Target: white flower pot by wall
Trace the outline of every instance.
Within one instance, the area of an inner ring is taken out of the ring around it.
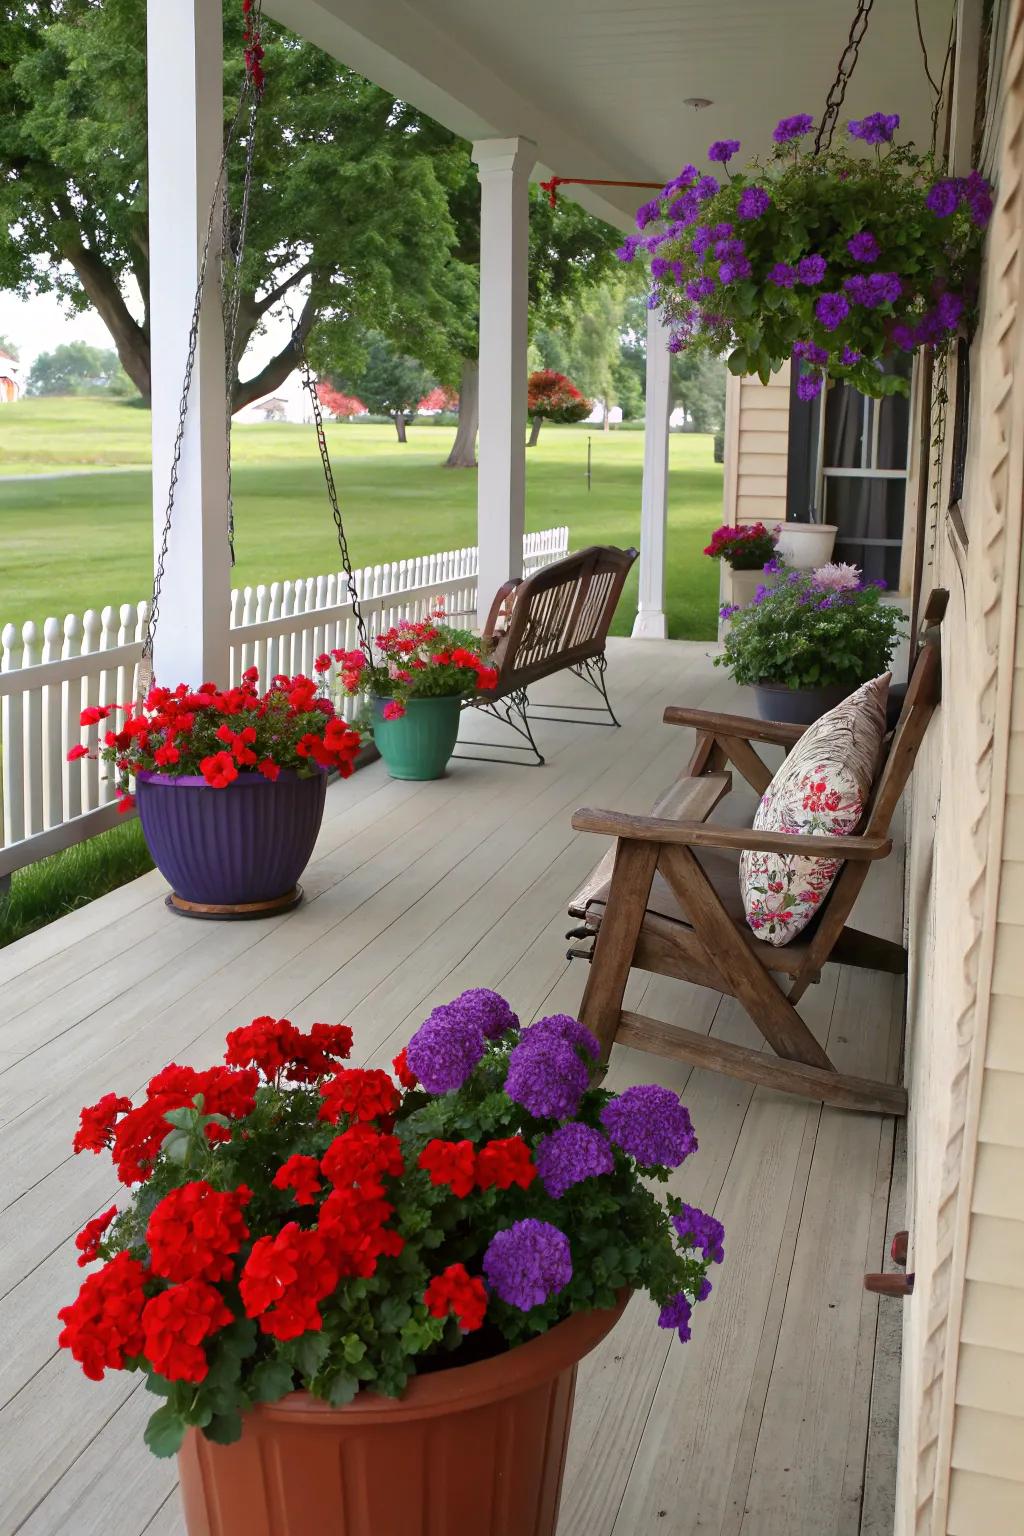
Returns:
[[[804,570],[815,569],[831,560],[837,533],[837,525],[816,523],[787,522],[780,524],[776,547],[777,553],[791,568]]]

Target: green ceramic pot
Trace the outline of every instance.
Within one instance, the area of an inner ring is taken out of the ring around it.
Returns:
[[[459,729],[460,698],[456,695],[438,697],[412,698],[406,702],[404,715],[396,719],[384,719],[383,711],[388,699],[377,697],[373,699],[373,733],[375,743],[391,777],[402,780],[430,780],[442,776],[454,749]]]

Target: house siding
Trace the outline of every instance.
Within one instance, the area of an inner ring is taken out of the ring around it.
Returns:
[[[785,520],[788,459],[790,368],[787,362],[766,386],[755,377],[729,378],[727,388],[727,469],[725,491],[724,521],[728,523],[763,521],[768,524]]]

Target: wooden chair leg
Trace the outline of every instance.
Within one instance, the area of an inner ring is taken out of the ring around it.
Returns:
[[[686,771],[686,777],[700,777],[707,773],[720,771],[725,768],[727,760],[726,754],[718,743],[714,735],[702,732],[698,735],[696,745]]]
[[[660,868],[689,918],[698,939],[714,957],[716,965],[730,977],[733,992],[778,1056],[827,1071],[835,1070],[823,1048],[737,930],[694,854],[688,847],[660,845]]]
[[[726,756],[756,793],[761,796],[772,781],[773,774],[747,740],[728,736],[720,741]]]
[[[600,1041],[603,1062],[607,1060],[619,1025],[623,998],[638,938],[644,919],[658,858],[658,844],[631,842],[620,839],[616,845],[615,860],[605,911],[597,937],[580,1011],[580,1019]]]

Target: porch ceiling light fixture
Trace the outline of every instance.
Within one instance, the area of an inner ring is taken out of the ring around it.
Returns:
[[[712,100],[708,98],[698,97],[683,98],[683,105],[690,107],[697,111],[704,109],[714,104]]]

